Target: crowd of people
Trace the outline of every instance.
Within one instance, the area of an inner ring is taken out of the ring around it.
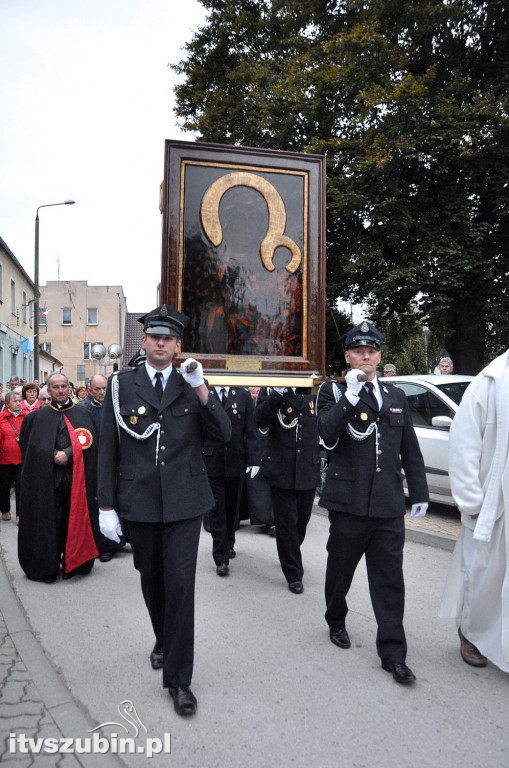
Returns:
[[[406,664],[407,645],[403,622],[405,591],[402,569],[406,506],[402,477],[406,478],[412,517],[426,515],[429,498],[424,463],[403,391],[386,380],[398,373],[394,364],[385,364],[383,380],[378,377],[383,335],[366,320],[342,337],[347,368],[343,377],[324,381],[316,396],[292,386],[261,387],[256,395],[238,386],[208,386],[200,363],[190,357],[175,368],[188,317],[164,304],[139,319],[143,326],[142,348],[129,367],[106,377],[94,374],[84,390],[75,390],[63,372],[52,373],[41,390],[36,382],[9,381],[0,416],[0,506],[3,521],[9,520],[11,488],[15,488],[19,562],[27,577],[49,583],[90,573],[96,560],[107,562],[129,542],[154,634],[154,645],[148,655],[152,668],[159,670],[179,716],[196,713],[197,701],[190,687],[193,669],[195,573],[202,520],[206,514],[216,575],[227,578],[235,551],[241,504],[250,486],[270,509],[282,575],[291,594],[304,592],[304,564],[301,550],[320,479],[321,450],[327,449],[329,462],[319,504],[327,510],[330,522],[325,583],[326,622],[332,644],[345,651],[352,646],[347,626],[348,594],[358,563],[365,556],[371,600],[378,628],[376,646],[381,665],[401,685],[413,684],[417,677]],[[505,494],[509,473],[507,462],[507,353],[478,375],[460,407],[451,432],[451,482],[465,529],[459,541],[447,595],[454,594],[462,659],[476,667],[492,662],[509,672],[505,552]],[[452,372],[450,358],[439,361],[440,373]]]

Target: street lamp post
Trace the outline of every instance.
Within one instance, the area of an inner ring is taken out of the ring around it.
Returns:
[[[430,373],[429,372],[428,357],[428,342],[429,328],[425,324],[422,328],[423,335],[424,341],[424,352],[425,356],[426,374]]]
[[[34,263],[34,354],[34,379],[40,379],[39,362],[39,301],[40,297],[39,282],[39,209],[43,207],[50,207],[62,205],[70,205],[75,204],[75,200],[66,200],[59,203],[42,205],[37,208],[35,222],[35,240]]]

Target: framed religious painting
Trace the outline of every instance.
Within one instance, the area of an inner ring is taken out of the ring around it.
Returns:
[[[162,190],[163,233],[160,299],[188,315],[190,320],[183,337],[182,357],[193,356],[202,362],[210,383],[222,381],[244,382],[248,385],[269,384],[282,377],[298,386],[310,385],[324,373],[325,240],[325,157],[315,155],[201,143],[165,141],[165,172]]]

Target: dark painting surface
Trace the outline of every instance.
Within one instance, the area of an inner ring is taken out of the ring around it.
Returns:
[[[301,356],[303,352],[303,305],[304,297],[303,272],[306,256],[304,225],[304,175],[258,170],[250,174],[249,185],[238,184],[215,196],[209,211],[204,209],[206,194],[214,191],[213,184],[233,170],[201,164],[185,164],[183,200],[184,231],[182,263],[183,311],[192,319],[186,331],[185,347],[193,354],[275,356]],[[288,238],[292,250],[285,245],[267,247],[263,259],[261,253],[262,244],[271,228]],[[212,221],[219,226],[218,243],[211,242]],[[282,218],[278,196],[285,210]]]

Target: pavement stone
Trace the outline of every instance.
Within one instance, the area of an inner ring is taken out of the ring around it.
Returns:
[[[56,766],[60,768],[94,768],[99,765],[103,768],[117,768],[125,764],[112,754],[95,755],[51,754],[23,754],[17,747],[14,753],[10,748],[10,733],[22,734],[29,739],[37,739],[74,737],[98,725],[84,714],[67,689],[41,647],[25,616],[23,608],[14,593],[0,551],[0,764],[6,768],[23,768],[30,766],[37,768]]]

